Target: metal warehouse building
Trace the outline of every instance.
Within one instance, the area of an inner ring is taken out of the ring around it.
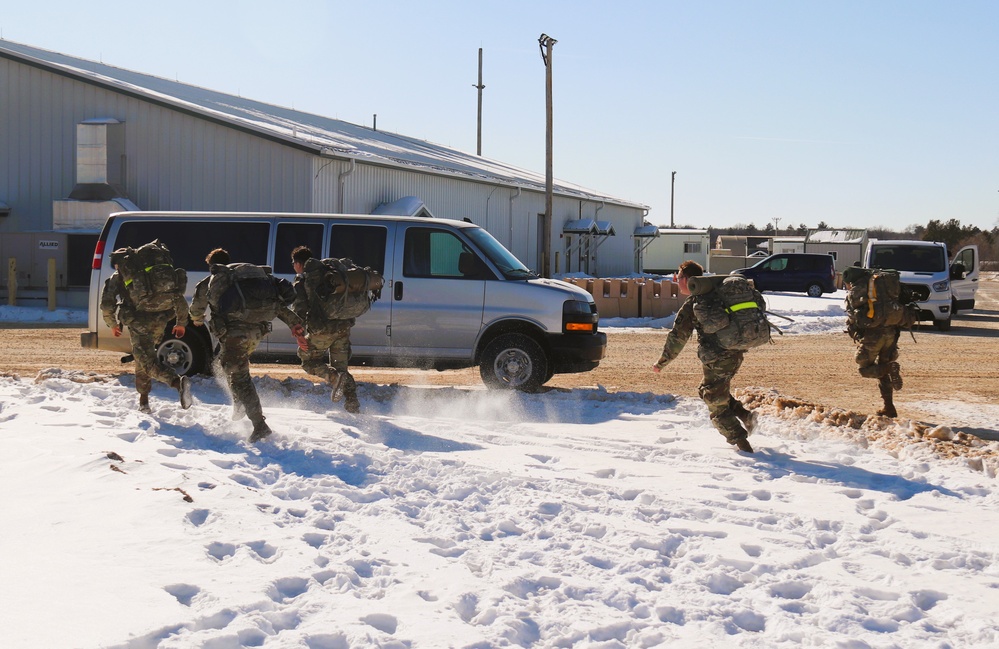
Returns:
[[[82,288],[89,282],[94,241],[108,214],[126,209],[417,214],[469,220],[484,227],[530,267],[538,271],[545,210],[545,176],[421,140],[272,105],[7,41],[0,40],[0,260],[17,259],[18,291],[43,288],[49,258],[56,260],[60,304],[81,305],[86,300]],[[554,191],[550,274],[583,272],[612,277],[639,271],[636,233],[649,207],[556,180]]]

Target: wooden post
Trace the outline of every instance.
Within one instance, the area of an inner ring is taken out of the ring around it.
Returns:
[[[17,277],[16,276],[16,258],[10,257],[8,263],[8,275],[7,279],[8,297],[8,305],[12,306],[16,306]]]
[[[47,264],[47,277],[48,299],[48,311],[54,311],[56,308],[56,260],[53,258],[49,258]]]

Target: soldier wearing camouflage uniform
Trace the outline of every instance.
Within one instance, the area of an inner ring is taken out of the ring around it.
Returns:
[[[731,382],[743,362],[745,351],[726,350],[715,342],[713,336],[705,334],[695,316],[693,307],[698,297],[690,295],[687,285],[688,278],[703,275],[703,268],[695,262],[689,260],[682,263],[677,274],[677,281],[680,294],[688,296],[675,316],[674,325],[668,335],[660,358],[652,368],[657,373],[678,356],[694,331],[698,332],[698,357],[702,364],[703,379],[698,388],[699,395],[708,407],[711,422],[728,441],[742,451],[752,453],[753,449],[747,438],[756,426],[758,415],[748,409],[731,394]]]
[[[255,351],[262,339],[271,329],[271,322],[244,322],[236,320],[227,321],[213,315],[209,322],[210,329],[221,345],[220,361],[233,398],[233,420],[247,416],[253,425],[253,431],[249,439],[252,444],[272,434],[270,427],[266,424],[259,398],[252,381],[249,364],[249,356]],[[219,248],[210,252],[206,259],[211,273],[196,285],[190,312],[192,325],[203,326],[209,305],[214,311],[219,307],[209,302],[209,284],[212,276],[223,271],[222,267],[230,263],[230,256],[226,250]],[[293,290],[289,282],[275,278],[282,298],[287,302],[278,306],[276,316],[289,326],[300,347],[305,347],[304,330],[301,319],[285,305],[292,300]]]
[[[331,386],[331,399],[337,401],[342,390],[345,410],[351,413],[358,413],[360,409],[355,378],[349,373],[348,366],[351,355],[350,332],[356,319],[328,319],[320,309],[309,309],[315,298],[307,288],[303,273],[306,262],[314,256],[307,246],[301,246],[292,251],[293,267],[297,275],[294,282],[295,300],[292,309],[305,321],[309,346],[298,351],[305,372],[323,379]]]
[[[189,378],[179,377],[173,369],[160,363],[157,358],[157,349],[165,336],[167,326],[172,319],[176,321],[171,333],[178,339],[185,335],[188,322],[188,306],[183,294],[177,293],[172,309],[154,312],[140,310],[136,308],[127,291],[124,280],[117,269],[120,258],[113,252],[110,260],[116,271],[106,280],[101,297],[101,311],[105,322],[115,337],[121,337],[123,326],[128,328],[133,357],[136,364],[135,387],[139,394],[139,409],[143,412],[150,412],[149,399],[153,378],[178,390],[182,408],[187,409],[192,405]]]
[[[884,405],[876,414],[888,417],[897,417],[897,411],[893,402],[893,392],[902,390],[903,382],[900,371],[898,343],[902,326],[861,327],[848,322],[848,333],[857,345],[855,360],[858,365],[858,371],[862,377],[877,379],[879,389]],[[861,271],[854,266],[846,269],[843,274],[844,283],[849,287],[862,276]]]

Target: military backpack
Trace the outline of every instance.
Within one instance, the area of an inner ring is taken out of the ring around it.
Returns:
[[[373,302],[379,299],[384,280],[381,275],[368,267],[357,266],[348,258],[333,258],[321,259],[311,258],[306,261],[303,267],[303,275],[307,292],[311,299],[310,310],[318,310],[327,320],[342,320],[360,317],[369,310]]]
[[[213,272],[208,287],[208,301],[212,308],[213,317],[220,317],[224,322],[263,323],[272,321],[277,315],[279,308],[288,301],[287,296],[282,296],[278,284],[278,280],[272,276],[270,267],[247,263],[234,263],[211,268]]]
[[[848,324],[851,329],[864,329],[891,326],[909,328],[919,320],[919,308],[914,302],[910,291],[902,285],[899,272],[889,269],[871,269],[851,267],[843,274],[847,285],[847,294],[845,300]]]
[[[704,334],[709,335],[724,349],[743,351],[771,342],[771,325],[766,317],[766,303],[761,293],[754,288],[746,278],[737,275],[719,276],[700,276],[688,278],[688,289],[695,298],[693,310]]]
[[[171,254],[168,248],[157,239],[138,248],[127,247],[118,249],[113,252],[111,258],[123,280],[128,295],[137,310],[151,312],[165,311],[174,307],[177,295],[184,295],[187,285],[186,269],[174,267]]]

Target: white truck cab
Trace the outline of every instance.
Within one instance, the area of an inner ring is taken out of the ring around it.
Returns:
[[[915,240],[884,240],[870,239],[863,259],[866,268],[893,269],[899,271],[902,284],[912,291],[921,310],[921,320],[932,320],[939,331],[949,330],[952,316],[960,310],[974,310],[979,274],[979,259],[977,246],[971,245],[960,249],[953,258],[949,260],[946,243]]]

